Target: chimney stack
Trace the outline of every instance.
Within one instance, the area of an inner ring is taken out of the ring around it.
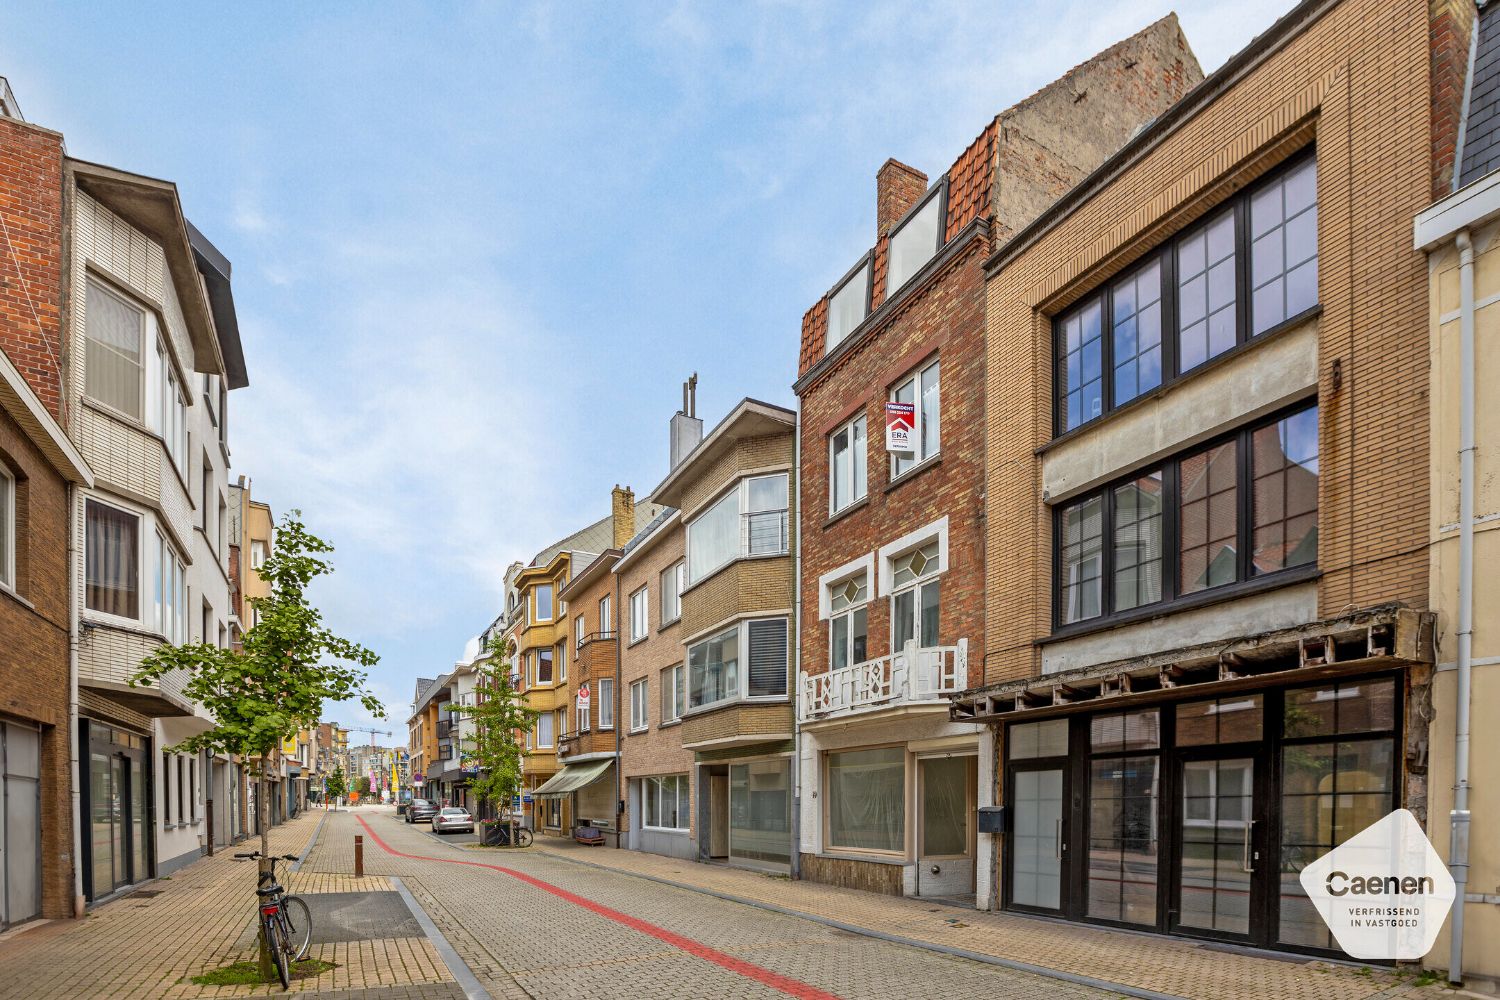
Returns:
[[[670,426],[670,468],[675,469],[696,447],[702,441],[703,431],[703,421],[696,417],[696,392],[698,377],[695,371],[683,385],[683,408],[671,417]]]
[[[629,486],[623,487],[616,484],[612,492],[612,547],[622,549],[635,534],[635,499],[633,491]]]
[[[919,201],[927,189],[928,179],[924,173],[894,159],[888,159],[877,173],[877,238],[886,236],[894,225]]]

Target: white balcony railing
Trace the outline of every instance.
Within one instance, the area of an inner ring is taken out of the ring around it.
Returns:
[[[800,673],[798,689],[798,721],[803,722],[849,714],[879,707],[891,707],[902,704],[940,701],[943,696],[966,689],[968,674],[968,643],[961,638],[955,646],[919,647],[915,641],[908,642],[900,652],[820,674]]]

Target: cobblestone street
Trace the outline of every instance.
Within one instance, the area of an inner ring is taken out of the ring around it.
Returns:
[[[285,875],[290,889],[344,915],[332,927],[317,923],[312,956],[336,963],[337,969],[292,984],[308,1000],[454,1000],[458,998],[699,997],[899,998],[1156,996],[1209,997],[1260,996],[1344,1000],[1419,994],[1409,981],[1381,972],[1259,956],[862,893],[626,851],[581,848],[545,837],[523,852],[478,849],[399,820],[390,808],[306,814],[272,832],[273,851],[307,851],[300,871]],[[278,987],[200,987],[187,978],[255,954],[248,899],[251,869],[221,852],[137,893],[100,906],[82,921],[55,921],[0,941],[0,995],[7,997],[201,998],[274,994]],[[354,836],[364,836],[364,878],[354,878]],[[1034,974],[1020,965],[1054,968],[1060,975]]]

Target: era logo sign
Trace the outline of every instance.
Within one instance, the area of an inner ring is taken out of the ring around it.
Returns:
[[[1419,960],[1431,949],[1455,897],[1455,883],[1413,815],[1399,808],[1306,867],[1300,874],[1301,885],[1344,951],[1357,959]]]

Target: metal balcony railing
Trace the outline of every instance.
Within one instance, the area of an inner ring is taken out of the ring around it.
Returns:
[[[819,674],[799,673],[798,696],[798,721],[805,722],[905,704],[941,701],[944,696],[967,688],[968,668],[968,639],[960,639],[955,646],[920,647],[912,640],[899,652]]]
[[[741,515],[741,553],[748,556],[785,554],[788,550],[788,510],[780,510],[748,513]]]

